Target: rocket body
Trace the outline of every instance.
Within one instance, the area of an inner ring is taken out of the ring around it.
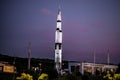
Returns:
[[[55,35],[55,67],[58,73],[60,73],[62,68],[62,25],[61,16],[61,12],[59,8],[57,18],[57,25]]]

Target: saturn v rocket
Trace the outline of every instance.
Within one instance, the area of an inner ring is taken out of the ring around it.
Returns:
[[[61,15],[61,11],[59,7],[58,11],[57,20],[57,26],[55,34],[55,67],[58,73],[61,73],[62,65],[62,26]]]

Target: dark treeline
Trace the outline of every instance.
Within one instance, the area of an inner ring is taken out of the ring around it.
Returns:
[[[35,58],[31,58],[31,68],[30,70],[27,69],[28,65],[27,67],[28,63],[28,58],[26,58],[14,57],[0,54],[0,61],[7,62],[8,62],[8,64],[14,65],[16,67],[17,71],[18,72],[14,74],[6,73],[4,74],[0,72],[0,80],[16,80],[16,77],[22,75],[20,74],[24,72],[29,74],[33,76],[33,80],[38,80],[38,76],[39,77],[41,73],[45,73],[49,75],[49,80],[106,80],[108,79],[103,79],[104,74],[103,73],[101,74],[98,72],[97,71],[95,75],[89,74],[91,73],[86,73],[83,75],[78,71],[77,71],[74,73],[70,74],[69,72],[64,75],[60,77],[59,76],[54,68],[54,60],[50,59],[43,59]],[[64,64],[62,65],[63,69],[68,68],[68,61],[63,61]],[[116,73],[120,73],[120,64],[118,64],[118,68],[116,72]],[[43,70],[39,71],[41,70],[36,70],[36,71],[32,69],[34,67],[36,67]]]
[[[22,74],[20,73],[26,72],[24,73],[28,73],[32,75],[34,76],[32,77],[36,78],[33,80],[37,80],[36,79],[39,75],[41,73],[46,73],[50,75],[49,77],[56,77],[54,76],[58,74],[57,73],[55,69],[54,68],[54,60],[50,59],[43,59],[35,58],[31,58],[31,68],[32,69],[28,70],[28,58],[13,57],[11,56],[0,54],[0,62],[8,62],[8,64],[13,65],[16,67],[17,74],[16,72],[15,76],[18,76]],[[63,61],[64,65],[63,64],[63,68],[67,68],[68,66],[68,61]],[[33,70],[34,67],[35,69],[35,67],[43,70],[39,71],[41,70],[35,70],[37,71]],[[5,72],[5,76],[9,74],[8,73],[6,74]],[[0,75],[4,76],[2,73]],[[3,77],[2,78],[3,80]]]
[[[13,56],[11,56],[0,54],[0,61],[7,62],[12,65],[16,66],[18,72],[21,70],[26,70],[28,66],[27,67],[28,63],[28,58],[12,57]],[[54,60],[50,59],[45,59],[35,58],[31,58],[31,68],[34,67],[40,67],[40,63],[41,65],[41,67],[42,69],[47,68],[54,68]],[[68,61],[63,61],[64,65],[63,64],[63,68],[67,68],[68,66]]]

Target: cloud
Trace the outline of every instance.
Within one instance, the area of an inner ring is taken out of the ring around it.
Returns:
[[[55,16],[55,14],[51,11],[46,8],[42,8],[40,11],[40,13],[41,13],[48,16]]]
[[[105,28],[103,27],[107,26],[105,22],[100,21],[97,21],[93,22],[89,25],[95,28]]]
[[[85,33],[90,31],[91,30],[88,26],[84,24],[79,22],[80,21],[70,21],[68,20],[65,24],[66,28],[68,29],[69,27],[70,30],[74,30],[80,32],[85,32]]]

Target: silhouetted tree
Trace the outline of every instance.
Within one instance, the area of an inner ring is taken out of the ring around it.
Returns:
[[[120,73],[120,62],[118,65],[117,73]]]

